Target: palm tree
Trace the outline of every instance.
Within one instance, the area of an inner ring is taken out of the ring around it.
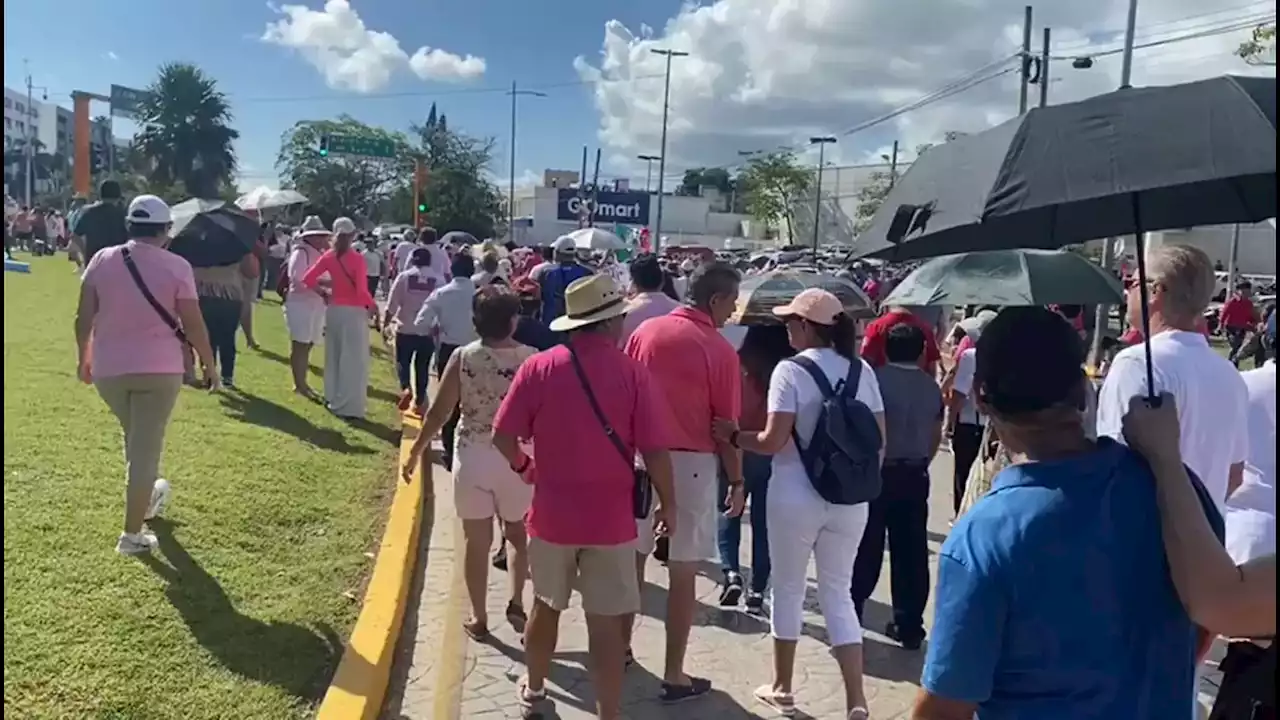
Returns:
[[[134,146],[144,159],[149,183],[163,186],[182,185],[191,196],[216,197],[219,187],[231,181],[236,169],[236,159],[233,144],[240,134],[229,126],[232,117],[226,96],[217,89],[216,81],[193,64],[171,63],[161,67],[157,78],[148,89],[148,93],[138,107],[136,119],[141,127],[134,140]]]

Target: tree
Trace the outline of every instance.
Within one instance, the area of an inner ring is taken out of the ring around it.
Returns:
[[[232,181],[237,165],[233,144],[240,134],[230,126],[232,117],[227,99],[217,87],[216,81],[193,64],[171,63],[162,66],[157,77],[138,106],[135,118],[140,127],[133,142],[144,159],[145,175],[149,183],[160,186],[180,185],[187,195],[201,197],[217,197],[223,188]]]
[[[795,229],[795,203],[804,199],[808,193],[813,180],[813,174],[809,169],[801,167],[794,153],[786,150],[752,157],[739,177],[746,210],[751,216],[764,223],[774,225],[780,217],[785,223],[788,236],[793,236]]]
[[[1260,25],[1253,30],[1250,40],[1243,43],[1237,48],[1237,54],[1251,65],[1268,66],[1275,66],[1275,39],[1276,25],[1273,23],[1269,25]]]
[[[488,179],[495,141],[491,138],[477,138],[448,127],[446,116],[442,113],[438,114],[434,103],[426,121],[421,125],[411,126],[411,133],[419,140],[419,150],[428,169],[427,183],[424,191],[428,222],[442,231],[465,231],[480,239],[501,235],[499,223],[505,216],[503,200],[496,185]],[[411,214],[412,190],[406,190],[409,203],[393,203],[393,209],[408,205]]]
[[[407,135],[371,126],[344,115],[335,120],[314,120],[300,121],[284,133],[275,165],[284,184],[307,196],[315,212],[328,222],[339,216],[352,215],[375,217],[397,191],[407,186],[412,177],[412,156],[415,152]],[[342,135],[391,141],[398,149],[397,157],[392,159],[330,154],[323,157],[319,152],[320,139],[326,135]]]
[[[713,187],[726,196],[733,192],[733,182],[727,170],[723,168],[696,168],[685,171],[680,185],[676,189],[675,194],[685,196],[700,196],[701,188],[707,186]]]

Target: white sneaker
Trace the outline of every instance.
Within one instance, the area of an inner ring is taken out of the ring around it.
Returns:
[[[119,554],[129,556],[137,556],[149,554],[158,546],[158,540],[153,533],[144,531],[134,534],[122,533],[117,543],[116,550]]]
[[[153,486],[153,490],[149,507],[145,516],[145,520],[151,520],[159,516],[166,507],[171,494],[171,487],[168,481],[162,478],[156,480]]]

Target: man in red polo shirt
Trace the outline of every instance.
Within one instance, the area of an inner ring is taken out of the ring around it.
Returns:
[[[1220,311],[1220,324],[1227,339],[1230,350],[1228,358],[1233,364],[1239,365],[1239,354],[1249,333],[1255,330],[1259,323],[1258,311],[1252,299],[1252,287],[1249,281],[1243,280],[1237,283],[1234,293],[1225,302]]]
[[[705,694],[711,689],[710,681],[685,674],[683,665],[696,604],[695,581],[699,563],[718,561],[719,469],[722,465],[730,489],[725,503],[731,516],[741,515],[745,500],[740,450],[711,436],[714,418],[738,418],[741,405],[741,371],[737,352],[718,330],[732,314],[737,304],[740,274],[725,262],[713,262],[700,265],[690,278],[687,296],[689,305],[642,323],[629,338],[625,352],[648,370],[657,389],[667,398],[672,420],[671,462],[677,518],[669,546],[668,565],[670,582],[666,623],[666,653],[662,692],[663,702],[674,702]]]
[[[925,350],[920,359],[920,367],[931,375],[935,374],[937,365],[941,357],[934,329],[924,322],[905,307],[893,306],[887,312],[867,326],[860,354],[874,369],[886,365],[885,346],[889,331],[898,324],[907,323],[921,330],[925,337]]]

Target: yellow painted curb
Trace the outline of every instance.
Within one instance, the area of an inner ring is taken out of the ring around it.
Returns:
[[[412,444],[412,436],[401,440],[400,462],[396,466],[396,489],[383,536],[361,610],[336,672],[317,713],[317,720],[374,720],[379,716],[388,687],[395,649],[402,627],[417,557],[424,498],[424,479],[420,470],[409,484],[400,479],[399,470]],[[418,423],[405,417],[405,427],[416,427]]]

